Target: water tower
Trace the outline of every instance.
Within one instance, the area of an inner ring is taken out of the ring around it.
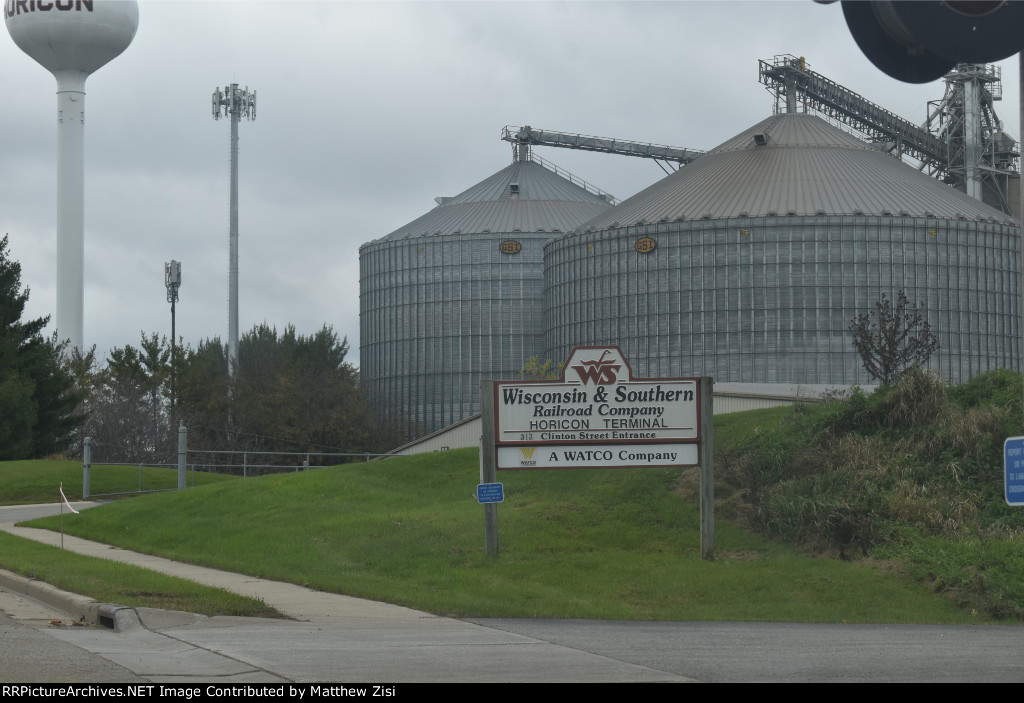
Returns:
[[[53,74],[57,82],[58,169],[57,174],[57,297],[55,324],[59,339],[67,339],[76,348],[83,349],[84,173],[83,145],[85,82],[89,75],[123,52],[134,38],[138,24],[138,3],[134,0],[34,0],[27,2],[9,0],[3,4],[6,27],[16,45]]]

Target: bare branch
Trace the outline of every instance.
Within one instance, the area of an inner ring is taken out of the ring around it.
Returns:
[[[915,306],[909,302],[903,290],[899,290],[894,304],[883,292],[880,300],[875,303],[875,311],[871,313],[860,313],[850,324],[849,328],[853,336],[853,343],[861,358],[865,370],[884,385],[891,385],[897,381],[911,368],[924,365],[939,346],[936,336],[931,332],[929,324],[924,314],[924,304]]]

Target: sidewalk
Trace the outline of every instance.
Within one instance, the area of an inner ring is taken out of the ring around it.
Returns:
[[[92,611],[109,620],[115,629],[83,628],[46,630],[55,637],[95,653],[155,683],[190,682],[271,682],[352,681],[401,682],[643,682],[690,680],[683,677],[521,635],[384,603],[317,591],[293,585],[171,561],[65,535],[63,548],[82,554],[131,564],[261,599],[294,620],[198,616],[193,614],[102,604],[0,571],[0,588],[24,593],[77,617]],[[13,526],[13,515],[24,512],[0,507],[0,531],[60,547],[60,533]],[[93,504],[73,503],[77,510]]]

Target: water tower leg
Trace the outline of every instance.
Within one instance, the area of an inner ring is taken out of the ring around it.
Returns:
[[[57,224],[57,258],[56,289],[57,299],[55,324],[59,340],[70,340],[71,345],[81,350],[83,346],[84,232],[84,155],[83,141],[85,102],[85,91],[58,86],[58,115]]]

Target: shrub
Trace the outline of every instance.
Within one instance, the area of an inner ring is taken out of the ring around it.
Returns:
[[[1019,414],[1022,400],[1022,378],[1020,374],[1003,369],[991,371],[948,389],[949,399],[962,408],[969,408],[981,406],[995,406],[1004,407]]]

